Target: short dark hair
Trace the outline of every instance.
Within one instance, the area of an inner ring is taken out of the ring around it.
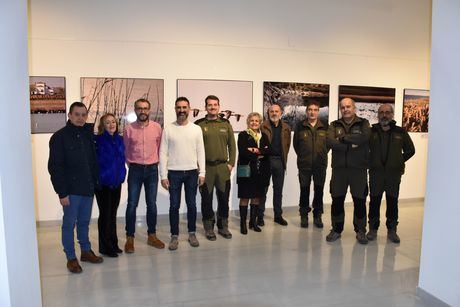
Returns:
[[[104,120],[108,117],[110,117],[110,116],[114,118],[116,123],[116,127],[115,134],[118,133],[118,121],[114,114],[110,113],[107,113],[101,117],[99,121],[98,130],[98,134],[100,135],[104,133],[105,128],[104,124]]]
[[[175,102],[175,106],[177,106],[177,102],[182,101],[186,101],[189,107],[190,105],[190,104],[189,100],[185,97],[181,96],[182,97],[178,97]]]
[[[309,100],[306,105],[307,109],[308,109],[309,106],[314,105],[318,107],[319,109],[320,107],[321,106],[319,102],[315,100]]]
[[[218,105],[220,105],[220,101],[218,97],[214,95],[208,95],[205,99],[205,108],[207,105],[207,100],[216,100],[218,101]]]
[[[87,109],[86,105],[81,102],[77,101],[78,102],[73,102],[70,106],[69,110],[69,114],[71,114],[72,113],[74,108],[77,107],[82,107],[86,109],[87,111]]]
[[[151,104],[150,103],[147,99],[143,98],[141,98],[137,99],[134,103],[134,107],[136,108],[136,104],[140,103],[141,102],[147,103],[149,107],[149,109],[151,108]]]

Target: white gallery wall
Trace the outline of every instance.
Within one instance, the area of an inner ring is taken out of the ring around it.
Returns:
[[[288,0],[284,1],[252,0],[219,1],[213,0],[181,1],[88,1],[29,0],[29,69],[32,76],[66,76],[67,105],[80,99],[80,77],[108,77],[159,78],[165,80],[165,123],[175,120],[173,105],[176,94],[176,79],[216,79],[253,81],[253,110],[262,112],[263,95],[262,91],[263,81],[280,81],[330,84],[330,121],[337,118],[338,85],[354,85],[396,87],[396,120],[401,123],[403,88],[429,89],[429,81],[431,0],[332,0],[326,1]],[[47,167],[49,134],[36,134],[31,137],[33,152],[33,166],[37,220],[60,220],[62,212],[50,182]],[[417,153],[407,166],[401,189],[402,199],[424,197],[428,138],[426,134],[411,134],[416,146]],[[297,206],[299,194],[295,154],[291,147],[284,193],[284,206]],[[167,213],[169,204],[167,193],[159,187],[158,213]],[[234,209],[238,208],[237,189],[234,179],[230,205]],[[119,212],[122,217],[126,207],[126,186],[124,186]],[[330,203],[329,187],[330,169],[325,190],[325,202]],[[146,214],[142,197],[137,214]],[[98,216],[96,205],[93,216]]]

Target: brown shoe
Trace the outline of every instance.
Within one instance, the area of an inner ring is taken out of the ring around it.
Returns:
[[[157,238],[156,234],[149,234],[148,237],[147,244],[154,247],[159,249],[163,249],[165,246],[165,245],[161,240]]]
[[[127,236],[125,245],[124,247],[125,253],[134,253],[135,249],[134,248],[134,237],[131,236]]]
[[[68,270],[72,273],[81,273],[82,271],[82,269],[77,259],[72,259],[67,261],[67,266]]]
[[[103,258],[94,254],[95,253],[91,250],[87,251],[82,251],[80,260],[83,262],[97,263],[101,263],[103,262]]]

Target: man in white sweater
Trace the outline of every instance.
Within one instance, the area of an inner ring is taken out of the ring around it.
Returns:
[[[185,97],[178,97],[175,103],[176,121],[165,127],[162,137],[160,148],[160,169],[161,183],[162,187],[169,191],[170,198],[169,221],[170,219],[171,239],[169,246],[170,251],[178,249],[179,221],[179,211],[181,200],[181,195],[182,185],[184,185],[187,210],[188,231],[189,233],[188,241],[192,247],[198,247],[199,243],[195,235],[196,227],[196,197],[198,185],[203,185],[205,181],[205,150],[201,128],[188,120],[190,108],[189,100]]]

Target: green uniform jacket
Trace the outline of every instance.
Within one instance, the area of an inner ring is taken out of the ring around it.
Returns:
[[[349,168],[368,169],[369,148],[369,140],[371,132],[370,124],[366,119],[355,116],[352,122],[348,125],[344,122],[342,118],[334,121],[329,126],[327,136],[327,144],[328,148],[332,149],[332,168]]]
[[[297,156],[297,165],[299,170],[311,170],[313,166],[327,168],[328,155],[327,157],[328,149],[326,145],[327,133],[327,128],[319,119],[315,127],[311,127],[307,120],[298,123],[295,128],[293,140],[293,146]]]
[[[233,129],[228,120],[220,118],[213,120],[209,120],[205,117],[196,121],[195,124],[199,125],[202,129],[205,149],[206,165],[206,183],[210,192],[215,184],[220,191],[225,191],[225,184],[230,178],[230,173],[227,164],[234,166],[236,158],[236,147]]]
[[[290,126],[286,123],[280,120],[281,125],[282,123],[281,139],[282,149],[281,147],[282,155],[282,159],[284,167],[286,170],[287,162],[287,158],[290,147],[291,141],[291,131]],[[265,120],[267,121],[264,121],[261,127],[261,131],[266,134],[269,140],[269,141],[271,145],[273,134],[271,124],[269,120]]]
[[[405,162],[411,158],[415,153],[415,147],[407,131],[396,125],[395,121],[390,122],[390,131],[389,129],[390,136],[386,161],[383,160],[382,153],[381,140],[383,131],[379,123],[372,126],[372,132],[370,140],[370,170],[382,170],[393,171],[402,175],[404,172],[405,166]]]

